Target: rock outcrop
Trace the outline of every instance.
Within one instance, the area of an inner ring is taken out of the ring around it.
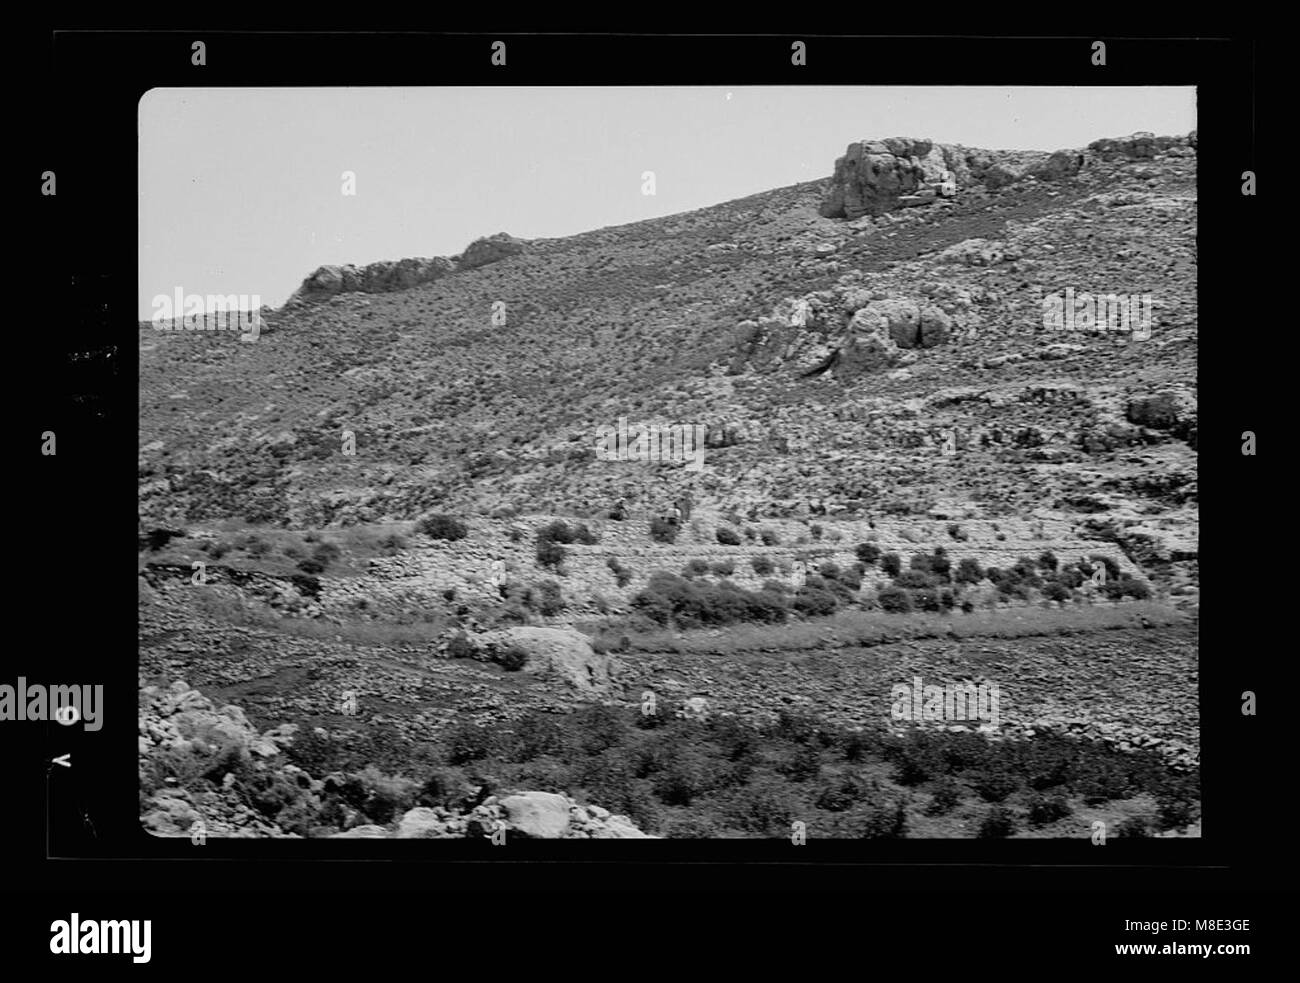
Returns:
[[[305,279],[287,303],[291,304],[320,302],[341,293],[383,293],[403,290],[438,280],[455,272],[477,268],[523,253],[527,247],[527,241],[502,233],[474,241],[461,255],[455,257],[409,258],[393,261],[382,261],[359,267],[352,265],[327,265],[319,268]]]
[[[935,144],[928,139],[901,137],[851,142],[843,156],[836,160],[830,190],[819,210],[823,217],[854,220],[912,206],[926,205],[959,195],[965,189],[980,186],[992,191],[1026,180],[1053,182],[1072,178],[1092,160],[1147,159],[1163,154],[1182,156],[1195,153],[1196,130],[1185,136],[1158,137],[1148,132],[1094,141],[1085,150],[1060,150],[1052,153],[1032,151],[987,151],[946,144]]]
[[[213,701],[180,680],[165,688],[148,685],[141,690],[139,702],[141,822],[148,833],[162,837],[290,837],[307,835],[352,839],[466,838],[504,831],[507,836],[531,839],[588,838],[647,838],[630,819],[556,793],[526,790],[468,800],[453,807],[419,805],[382,824],[368,820],[375,811],[371,786],[381,786],[385,794],[416,788],[415,781],[385,777],[372,768],[356,774],[332,773],[318,780],[282,755],[299,728],[289,723],[261,733],[250,724],[241,708],[231,705],[216,708]],[[348,827],[328,833],[330,824]]]
[[[478,636],[476,641],[485,644],[515,644],[527,651],[528,659],[523,671],[534,673],[550,673],[564,680],[580,694],[591,697],[612,696],[618,688],[613,661],[609,655],[595,653],[586,635],[571,629],[562,628],[521,626],[495,630]]]
[[[475,240],[460,256],[455,268],[463,270],[473,269],[517,255],[525,251],[526,243],[522,240],[504,233],[499,233],[492,236]]]

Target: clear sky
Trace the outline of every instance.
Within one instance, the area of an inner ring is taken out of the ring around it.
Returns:
[[[456,254],[475,238],[503,231],[526,238],[557,237],[703,207],[770,189],[828,176],[849,141],[909,135],[982,148],[1057,150],[1140,130],[1179,135],[1196,127],[1195,89],[1159,87],[538,87],[199,89],[152,89],[139,104],[140,318],[149,318],[155,293],[260,294],[262,302],[277,307],[319,265]],[[356,173],[356,196],[342,195],[344,171]],[[655,173],[656,195],[641,194],[644,171]]]

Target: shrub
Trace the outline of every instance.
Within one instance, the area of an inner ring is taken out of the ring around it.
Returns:
[[[769,558],[760,556],[753,559],[751,565],[755,573],[759,576],[768,576],[773,572],[774,566],[772,562]]]
[[[883,555],[880,559],[880,568],[883,572],[892,577],[896,577],[901,570],[901,557],[896,553],[891,552]]]
[[[733,546],[737,546],[741,544],[741,536],[733,530],[727,527],[719,527],[716,531],[715,536],[718,543],[724,545]]]
[[[942,584],[951,581],[951,562],[944,547],[937,547],[932,554],[930,561],[930,569]]]
[[[838,580],[842,572],[836,563],[829,561],[825,561],[819,568],[819,573],[822,578],[829,580]]]
[[[450,515],[442,514],[433,514],[421,520],[418,527],[422,533],[435,540],[454,541],[463,539],[467,536],[468,530],[464,523]]]
[[[835,823],[839,834],[865,839],[896,839],[906,836],[907,821],[906,802],[901,798],[891,803],[868,803],[852,811]]]
[[[566,746],[565,731],[561,718],[554,714],[531,709],[513,723],[507,753],[511,761],[526,762],[542,756],[563,754]]]
[[[1002,806],[995,806],[990,810],[981,823],[978,834],[982,838],[1001,838],[1009,836],[1015,832],[1017,828],[1014,814]]]
[[[1120,575],[1119,579],[1115,582],[1118,586],[1119,596],[1126,596],[1141,600],[1151,597],[1151,590],[1147,584],[1126,573]]]
[[[146,538],[147,547],[149,551],[156,552],[165,547],[172,539],[182,537],[186,534],[182,531],[159,528],[153,528],[147,533]]]
[[[675,543],[679,530],[676,524],[663,517],[654,517],[650,523],[649,532],[652,539],[657,542],[669,544]]]
[[[701,576],[707,573],[709,569],[708,563],[702,559],[697,558],[688,561],[683,571],[683,575],[687,577]]]
[[[461,722],[451,726],[444,739],[446,747],[446,757],[449,764],[459,765],[486,758],[496,750],[496,733],[493,728],[481,726],[468,722]]]
[[[914,569],[902,572],[894,578],[894,585],[901,588],[911,590],[934,588],[938,583],[937,579],[931,572]]]
[[[305,574],[312,575],[318,574],[324,571],[325,565],[313,557],[309,557],[301,560],[296,564],[298,570]]]
[[[793,604],[794,609],[800,614],[806,617],[828,615],[834,612],[838,605],[834,595],[823,589],[806,585],[795,593]]]
[[[1076,589],[1081,587],[1087,578],[1077,565],[1072,565],[1058,572],[1057,581],[1069,589]]]
[[[775,531],[768,529],[763,529],[760,533],[761,540],[764,545],[770,547],[780,545],[780,539],[778,535]]]
[[[499,647],[494,651],[492,661],[498,664],[506,671],[520,671],[525,667],[528,661],[528,653],[523,647],[516,644],[508,644]]]
[[[558,543],[548,539],[544,540],[539,539],[536,546],[536,562],[543,567],[557,570],[563,562],[567,555],[563,547]]]
[[[321,587],[319,579],[312,575],[299,573],[291,576],[290,581],[302,595],[314,600],[319,598]]]
[[[876,544],[868,542],[859,543],[855,548],[855,552],[859,561],[866,566],[873,566],[879,559],[881,554],[881,550]]]
[[[931,791],[932,798],[926,809],[926,814],[932,816],[945,815],[958,805],[961,795],[961,786],[950,776],[945,775],[939,778],[933,785]]]
[[[755,776],[749,783],[736,790],[728,797],[724,807],[725,815],[735,827],[745,831],[766,835],[789,836],[791,821],[801,812],[798,800],[790,783],[778,775],[764,773]]]
[[[912,591],[914,605],[921,611],[936,612],[941,610],[941,601],[939,592],[932,587],[924,587]]]
[[[861,780],[850,774],[843,774],[823,783],[815,795],[814,802],[818,808],[832,812],[842,812],[850,808],[861,799],[865,790],[865,785]]]
[[[577,524],[572,531],[573,542],[585,545],[595,545],[599,543],[599,537],[584,524]]]
[[[978,562],[974,558],[966,557],[959,561],[954,580],[958,583],[973,584],[980,582],[985,575]]]
[[[386,824],[413,805],[419,787],[417,783],[407,778],[382,775],[374,765],[369,765],[353,777],[359,779],[365,796],[359,807],[376,824]]]
[[[1130,816],[1121,821],[1116,827],[1115,835],[1120,838],[1147,838],[1151,836],[1150,824],[1147,818],[1139,816]]]
[[[1157,822],[1161,830],[1181,830],[1196,820],[1197,805],[1186,795],[1180,792],[1164,792],[1157,796]]]
[[[1038,564],[1042,569],[1050,571],[1056,571],[1059,566],[1059,561],[1055,554],[1050,551],[1046,551],[1038,557]]]
[[[729,577],[734,573],[735,567],[734,563],[729,560],[714,562],[710,567],[711,572],[715,575],[721,577]]]
[[[1054,579],[1047,583],[1044,589],[1044,595],[1047,599],[1052,601],[1067,602],[1072,597],[1071,592],[1059,579]]]
[[[654,794],[666,804],[682,806],[689,805],[698,796],[714,787],[719,777],[719,770],[711,759],[697,750],[685,747],[672,753],[664,768],[659,771],[653,784]]]
[[[908,591],[892,585],[886,587],[879,592],[878,601],[883,610],[890,613],[907,613],[913,610],[912,598]]]
[[[447,656],[452,659],[477,658],[477,648],[464,631],[455,634],[448,643]]]
[[[759,592],[746,591],[728,582],[715,585],[699,584],[675,575],[659,572],[652,576],[646,589],[637,594],[632,601],[633,608],[661,626],[675,620],[679,627],[696,627],[702,625],[723,625],[741,621],[780,622],[786,619],[786,607],[780,594],[766,589]]]
[[[632,576],[631,572],[621,565],[616,558],[611,557],[607,559],[606,564],[614,575],[618,586],[623,587],[627,585],[631,580]]]
[[[563,544],[570,544],[574,543],[592,545],[598,542],[598,537],[583,524],[576,524],[572,527],[562,520],[556,520],[538,529],[536,536],[538,542],[553,542]]]
[[[1019,780],[1008,771],[1000,768],[993,768],[978,772],[974,777],[971,783],[975,791],[987,802],[1002,802],[1019,787]]]
[[[1030,823],[1035,826],[1048,825],[1070,815],[1072,811],[1066,799],[1061,795],[1047,796],[1036,795],[1029,801],[1028,818]]]

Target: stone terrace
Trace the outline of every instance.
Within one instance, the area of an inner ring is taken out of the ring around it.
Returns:
[[[551,578],[559,583],[570,609],[588,610],[598,596],[614,609],[622,608],[659,571],[679,573],[691,559],[734,563],[733,582],[753,590],[772,577],[788,579],[792,563],[802,557],[812,571],[827,560],[845,567],[856,562],[855,545],[872,541],[884,552],[897,552],[906,564],[911,555],[943,546],[954,565],[967,556],[976,559],[983,567],[1010,567],[1019,559],[1051,551],[1063,565],[1094,554],[1111,558],[1122,571],[1141,577],[1139,569],[1112,543],[1082,538],[1068,522],[1035,519],[957,520],[959,539],[948,533],[949,522],[934,520],[875,519],[874,529],[868,521],[799,521],[776,519],[744,524],[748,527],[774,532],[780,545],[767,546],[744,539],[744,528],[733,527],[742,537],[742,546],[720,546],[714,533],[727,522],[706,510],[699,510],[684,523],[675,545],[655,543],[649,535],[650,516],[634,516],[625,521],[587,520],[553,516],[526,516],[511,520],[470,519],[468,538],[454,543],[422,540],[400,556],[371,560],[369,574],[356,579],[323,581],[322,603],[328,610],[363,598],[435,596],[452,587],[460,598],[493,598],[498,595],[490,580],[494,560],[503,560],[511,583],[533,583]],[[556,519],[585,523],[600,539],[599,545],[565,545],[564,577],[537,566],[535,559],[536,530]],[[880,587],[889,578],[873,567],[863,580],[863,590]],[[760,556],[771,560],[776,570],[762,577],[754,573],[751,562]],[[632,578],[621,588],[607,562],[612,559],[628,571]],[[822,536],[814,540],[810,529],[820,524]]]

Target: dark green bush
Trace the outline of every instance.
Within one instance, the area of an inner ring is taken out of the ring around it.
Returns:
[[[718,543],[724,545],[733,546],[737,546],[741,544],[741,538],[739,534],[732,529],[727,527],[719,527],[716,531],[715,536]]]
[[[942,776],[934,782],[931,788],[931,801],[926,809],[927,815],[934,816],[944,815],[948,813],[960,803],[962,788],[951,776]]]
[[[678,525],[662,517],[654,517],[650,523],[649,532],[652,539],[657,542],[669,544],[675,543],[679,530]]]
[[[907,613],[913,610],[913,604],[911,594],[907,591],[892,585],[886,587],[879,592],[878,601],[883,610],[890,613]]]
[[[1015,815],[1009,810],[1001,806],[993,806],[983,820],[979,828],[979,838],[1005,838],[1016,832],[1017,826]]]
[[[874,566],[881,556],[881,549],[874,543],[868,542],[864,542],[856,545],[855,552],[859,561],[868,567]]]
[[[942,607],[940,593],[933,588],[924,587],[912,591],[913,603],[918,610],[930,612],[939,612]]]
[[[435,514],[424,518],[419,522],[418,527],[421,532],[432,539],[448,541],[455,541],[463,539],[467,536],[468,530],[464,523],[452,516],[444,514]]]
[[[549,540],[539,540],[536,545],[536,562],[543,567],[553,569],[558,569],[566,557],[567,553],[559,543]]]
[[[1035,826],[1041,826],[1048,825],[1070,815],[1072,811],[1066,799],[1061,795],[1045,796],[1036,793],[1029,801],[1028,812],[1028,821]]]

